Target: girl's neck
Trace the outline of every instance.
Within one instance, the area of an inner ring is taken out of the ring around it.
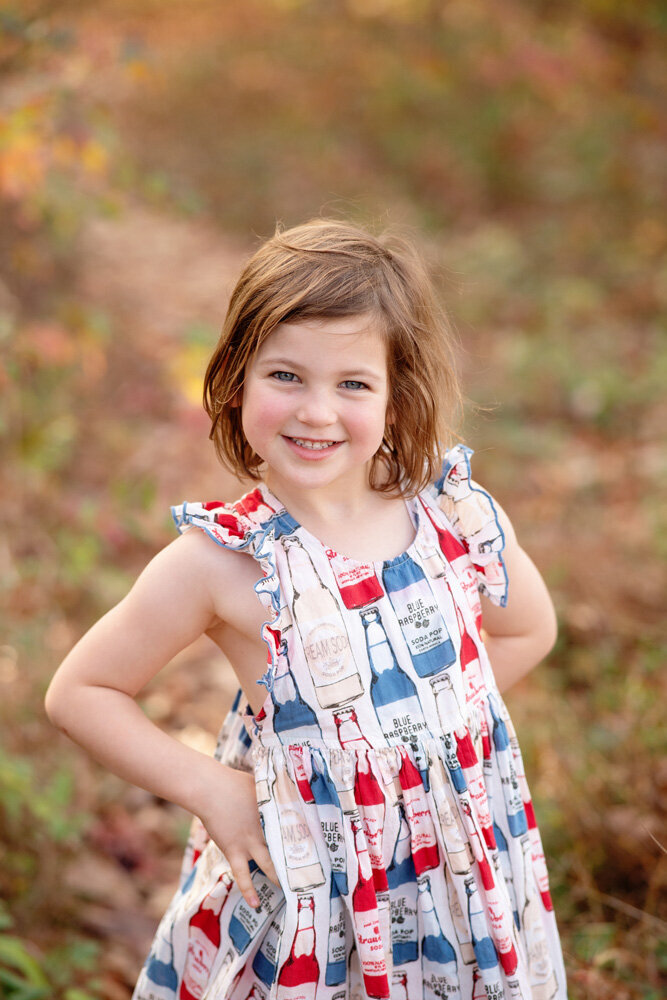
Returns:
[[[335,551],[362,562],[373,562],[391,558],[405,551],[414,540],[415,526],[403,498],[385,494],[372,489],[369,484],[355,490],[346,485],[345,489],[328,487],[322,490],[292,489],[282,481],[276,482],[269,474],[265,479],[266,488],[310,534]]]

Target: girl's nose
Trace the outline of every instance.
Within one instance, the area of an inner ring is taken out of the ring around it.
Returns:
[[[301,398],[296,415],[300,422],[315,427],[323,427],[328,426],[336,422],[337,418],[334,408],[326,392],[309,392]]]

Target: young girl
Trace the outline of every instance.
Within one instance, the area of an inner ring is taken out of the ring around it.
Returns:
[[[55,724],[119,775],[189,809],[196,816],[179,889],[161,923],[135,991],[135,1000],[299,1000],[564,999],[566,986],[544,859],[514,730],[500,695],[549,651],[555,638],[554,611],[540,574],[518,543],[505,513],[470,477],[470,450],[460,444],[440,454],[457,397],[447,331],[425,274],[411,249],[340,222],[318,220],[275,235],[248,262],[233,293],[224,328],[206,375],[205,399],[217,451],[226,464],[258,485],[234,504],[186,503],[172,511],[181,535],[150,563],[126,598],[91,629],[63,662],[49,689],[46,708]],[[152,676],[203,632],[216,641],[236,672],[241,690],[223,728],[215,760],[181,744],[151,724],[133,700]]]

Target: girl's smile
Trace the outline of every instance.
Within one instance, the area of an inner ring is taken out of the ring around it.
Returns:
[[[381,444],[385,429],[388,397],[387,359],[385,343],[369,316],[333,318],[280,324],[260,347],[247,370],[242,399],[242,423],[247,440],[267,465],[267,482],[278,491],[286,486],[314,489],[336,487],[368,489],[368,465]]]

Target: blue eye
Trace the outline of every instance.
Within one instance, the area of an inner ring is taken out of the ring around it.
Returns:
[[[277,371],[271,373],[271,377],[279,381],[288,382],[296,381],[297,377],[294,373],[285,371]]]
[[[356,390],[369,388],[366,384],[360,381],[354,380],[344,380],[341,384],[344,388]]]

